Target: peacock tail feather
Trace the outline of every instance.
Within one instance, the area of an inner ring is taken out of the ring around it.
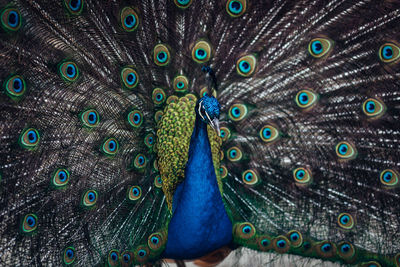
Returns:
[[[202,230],[192,239],[216,237],[215,244],[233,249],[242,246],[255,250],[289,254],[352,265],[371,266],[400,266],[400,72],[400,1],[290,0],[263,1],[243,0],[196,1],[190,0],[95,1],[89,0],[39,1],[26,0],[0,1],[0,78],[2,85],[0,98],[0,266],[64,266],[125,266],[157,264],[170,255],[182,253],[175,248],[176,234],[169,235],[173,229],[187,233],[189,220]],[[219,134],[207,124],[203,155],[212,164],[193,170],[192,162],[198,121],[198,101],[213,96],[219,101],[221,126]],[[185,184],[189,175],[198,178],[213,178],[211,189],[194,196],[202,207],[214,213],[222,204],[225,210],[212,220],[204,220],[206,214],[195,209],[182,215],[187,221],[174,218],[189,184]],[[212,252],[216,247],[199,245],[200,255]],[[205,201],[208,192],[218,196],[218,203]],[[220,239],[217,224],[225,227]]]

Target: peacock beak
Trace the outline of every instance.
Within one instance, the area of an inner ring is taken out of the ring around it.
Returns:
[[[220,129],[219,122],[218,118],[214,118],[211,122],[210,120],[210,124],[214,130],[216,130],[218,136],[220,136]]]

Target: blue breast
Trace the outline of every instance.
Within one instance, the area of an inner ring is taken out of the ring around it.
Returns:
[[[196,117],[196,122],[191,139],[189,150],[189,156],[185,171],[185,180],[178,186],[173,198],[173,215],[168,228],[168,238],[163,257],[167,258],[182,259],[193,259],[204,255],[230,243],[232,239],[232,224],[226,212],[218,186],[213,164],[211,151],[207,131],[206,124]]]

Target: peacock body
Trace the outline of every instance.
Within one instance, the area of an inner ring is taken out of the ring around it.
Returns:
[[[234,0],[214,1],[173,0],[112,1],[69,0],[53,1],[1,1],[0,78],[3,83],[0,99],[0,266],[75,266],[128,266],[158,263],[162,259],[196,259],[224,247],[231,249],[243,246],[256,250],[291,254],[354,265],[371,266],[400,266],[400,200],[399,181],[400,159],[399,122],[400,2],[396,0],[375,1],[313,0],[291,1],[287,0],[267,1]]]

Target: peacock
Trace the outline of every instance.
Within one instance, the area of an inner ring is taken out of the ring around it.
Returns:
[[[105,1],[83,0],[20,0],[10,1],[0,0],[0,77],[2,85],[0,96],[0,266],[158,266],[168,258],[179,263],[243,247],[262,252],[294,255],[347,265],[400,267],[400,0],[300,0],[220,0],[216,1],[194,0],[113,0]]]

